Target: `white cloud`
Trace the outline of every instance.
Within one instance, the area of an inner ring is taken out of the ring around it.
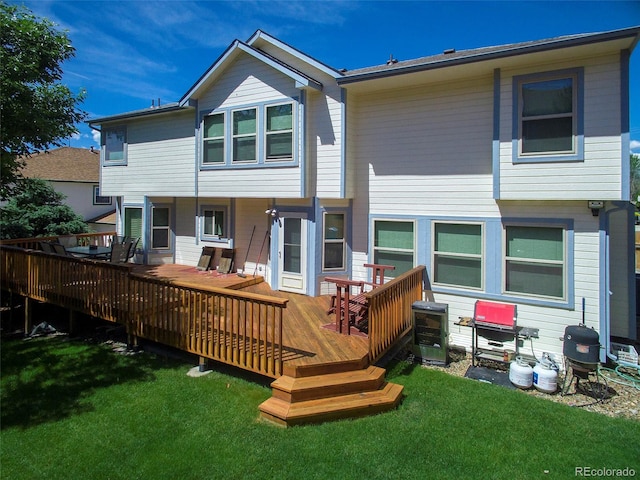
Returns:
[[[640,149],[640,141],[636,140],[631,140],[630,144],[630,148],[632,151],[635,150]]]
[[[101,138],[101,134],[100,131],[94,129],[93,128],[91,132],[93,139],[94,143],[100,145]]]

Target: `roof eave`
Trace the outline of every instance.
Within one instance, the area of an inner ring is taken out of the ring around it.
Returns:
[[[96,118],[85,121],[89,126],[98,125],[105,123],[142,117],[146,116],[166,114],[188,109],[192,107],[174,104],[164,107],[158,107],[140,110]]]
[[[339,85],[345,85],[363,81],[379,79],[443,68],[528,54],[586,45],[635,37],[629,49],[633,50],[638,41],[640,34],[640,26],[631,28],[573,38],[552,40],[538,44],[513,47],[485,53],[472,54],[468,56],[440,60],[422,64],[406,66],[388,70],[383,70],[345,76],[336,80]]]

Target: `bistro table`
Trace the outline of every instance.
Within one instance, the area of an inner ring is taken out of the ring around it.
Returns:
[[[72,247],[66,248],[67,253],[75,256],[92,258],[103,257],[108,257],[111,252],[111,247],[101,246],[78,246],[76,247]]]

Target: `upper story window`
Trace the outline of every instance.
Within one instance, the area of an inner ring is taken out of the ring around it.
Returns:
[[[293,154],[293,124],[292,103],[282,105],[270,106],[266,107],[266,160],[272,160],[291,159]]]
[[[204,128],[203,139],[204,143],[203,154],[203,163],[208,164],[217,164],[224,163],[225,159],[225,134],[224,123],[225,117],[224,113],[220,113],[207,116],[204,119]]]
[[[345,248],[346,244],[345,233],[345,213],[324,213],[323,248],[323,270],[345,270]]]
[[[555,299],[564,299],[566,295],[567,271],[567,261],[565,251],[565,229],[560,227],[528,226],[507,225],[505,229],[505,255],[504,290],[508,293]]]
[[[126,127],[124,126],[105,128],[103,131],[104,160],[106,164],[126,164],[127,151]]]
[[[514,105],[517,110],[514,113],[514,143],[514,161],[535,161],[583,160],[582,77],[582,69],[514,77]]]
[[[433,267],[435,284],[478,289],[483,289],[483,229],[481,224],[443,223],[434,223],[433,232]]]
[[[284,103],[272,103],[244,108],[226,108],[203,116],[201,126],[201,167],[221,167],[252,168],[259,166],[289,165],[298,160],[296,153],[298,149],[297,140],[300,128],[297,124],[296,103],[291,101]]]
[[[414,227],[414,221],[374,220],[374,226],[373,263],[380,264],[391,265],[395,266],[395,270],[391,271],[387,274],[390,277],[396,277],[410,270],[414,267],[415,250]]]
[[[233,112],[233,129],[232,133],[233,143],[233,162],[255,162],[257,158],[257,109],[251,108],[252,109],[238,110]]]

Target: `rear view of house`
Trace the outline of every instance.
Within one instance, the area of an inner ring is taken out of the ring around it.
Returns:
[[[471,333],[456,325],[458,317],[471,316],[477,299],[518,304],[518,323],[538,330],[540,336],[531,343],[536,356],[546,351],[561,356],[564,327],[582,322],[600,332],[603,360],[611,337],[636,338],[632,208],[629,203],[629,58],[640,33],[640,28],[571,36],[473,50],[449,51],[437,55],[350,71],[338,71],[259,30],[245,42],[235,40],[178,102],[91,120],[102,133],[100,194],[117,198],[117,232],[142,239],[140,260],[149,264],[174,263],[196,265],[203,246],[234,250],[235,268],[261,275],[274,289],[314,296],[331,292],[326,276],[370,280],[365,263],[390,264],[396,277],[417,265],[427,265],[429,295],[449,307],[450,343],[470,347]]]

